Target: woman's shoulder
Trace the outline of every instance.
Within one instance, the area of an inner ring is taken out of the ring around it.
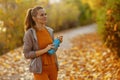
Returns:
[[[47,26],[46,27],[47,29],[53,31],[54,31],[51,27]]]
[[[29,28],[25,33],[25,35],[31,35],[31,34],[34,29],[33,28]]]

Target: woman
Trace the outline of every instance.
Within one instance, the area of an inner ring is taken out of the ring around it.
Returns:
[[[32,72],[34,76],[34,80],[57,80],[58,70],[58,66],[56,54],[49,55],[47,52],[51,49],[55,47],[54,46],[52,43],[54,39],[53,33],[53,29],[50,29],[52,28],[46,26],[47,19],[47,15],[45,9],[43,7],[37,6],[33,8],[28,10],[25,21],[25,30],[26,30],[23,41],[24,41],[23,51],[25,58],[30,59],[31,59],[30,68],[29,66],[30,72]],[[61,36],[57,38],[61,39],[60,40],[62,43],[62,36]]]

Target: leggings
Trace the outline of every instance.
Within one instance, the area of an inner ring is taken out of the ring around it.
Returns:
[[[34,80],[57,80],[58,71],[57,70],[56,64],[51,64],[49,65],[43,65],[42,72],[41,74],[37,73],[34,73]]]

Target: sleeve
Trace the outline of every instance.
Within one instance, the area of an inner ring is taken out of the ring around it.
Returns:
[[[24,36],[23,41],[24,42],[23,47],[23,52],[26,59],[32,59],[36,57],[37,57],[35,53],[35,51],[33,51],[33,47],[32,36],[30,35],[30,31],[27,31]]]

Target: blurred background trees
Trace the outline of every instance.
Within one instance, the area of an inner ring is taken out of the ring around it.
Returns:
[[[48,13],[48,25],[53,27],[55,30],[56,31],[62,30],[77,26],[79,22],[78,23],[79,17],[78,19],[79,14],[79,10],[77,6],[73,3],[67,3],[65,0],[59,3],[53,4],[52,4],[50,8],[47,10],[49,10]]]

